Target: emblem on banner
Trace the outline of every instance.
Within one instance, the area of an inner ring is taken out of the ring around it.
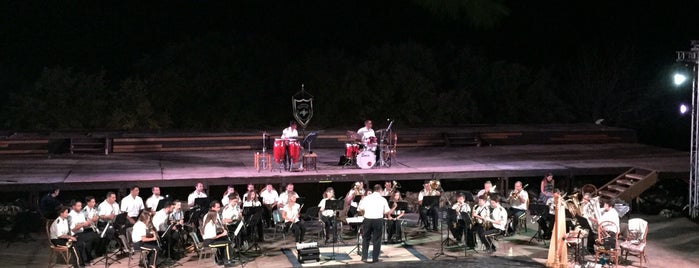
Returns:
[[[302,128],[306,128],[308,124],[313,116],[313,96],[308,93],[304,91],[304,86],[302,83],[302,89],[293,96],[292,97],[292,101],[293,115],[297,122]]]

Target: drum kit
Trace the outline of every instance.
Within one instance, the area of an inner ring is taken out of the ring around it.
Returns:
[[[377,165],[380,166],[385,166],[389,167],[390,163],[386,162],[380,152],[387,152],[390,146],[389,142],[384,144],[383,140],[373,136],[362,140],[360,136],[355,132],[351,131],[347,131],[347,138],[351,141],[345,144],[345,151],[344,156],[347,160],[344,166],[355,165],[361,169],[370,169]],[[377,133],[382,134],[389,131],[385,129],[377,130]],[[378,152],[379,157],[376,156]]]

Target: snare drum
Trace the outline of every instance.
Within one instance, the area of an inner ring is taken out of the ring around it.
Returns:
[[[357,166],[361,168],[362,169],[367,169],[371,168],[375,165],[376,157],[375,153],[373,151],[369,150],[363,150],[357,155],[356,160]]]
[[[350,143],[346,143],[345,157],[348,159],[353,159],[359,152],[359,146],[358,144]]]
[[[293,139],[290,139],[289,141],[288,139],[289,153],[292,163],[296,163],[298,161],[300,150],[300,145],[297,140]]]

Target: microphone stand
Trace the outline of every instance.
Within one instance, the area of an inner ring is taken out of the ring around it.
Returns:
[[[381,134],[381,136],[379,140],[379,146],[378,144],[379,152],[379,168],[384,167],[382,166],[390,167],[390,165],[386,162],[384,158],[384,154],[383,141],[386,137],[386,133],[388,133],[391,129],[392,125],[394,121],[390,121],[389,125],[388,126]]]

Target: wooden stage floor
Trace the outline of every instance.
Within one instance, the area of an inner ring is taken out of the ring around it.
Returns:
[[[689,160],[688,153],[664,148],[632,143],[610,144],[524,145],[474,147],[427,147],[399,148],[393,167],[365,169],[338,166],[340,155],[344,153],[344,148],[313,150],[318,156],[317,171],[292,172],[263,170],[259,172],[254,169],[253,160],[254,151],[224,151],[114,154],[106,155],[28,155],[0,157],[0,192],[34,190],[43,191],[54,185],[71,190],[100,189],[125,186],[138,182],[141,187],[160,186],[191,186],[197,181],[204,181],[210,185],[242,184],[247,183],[316,183],[320,181],[394,180],[455,179],[513,177],[538,177],[547,172],[552,172],[557,176],[613,175],[610,179],[631,167],[640,167],[658,171],[661,177],[688,178]]]

